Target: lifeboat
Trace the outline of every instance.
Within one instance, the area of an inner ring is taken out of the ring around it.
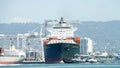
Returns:
[[[58,38],[56,37],[53,37],[49,38],[49,40],[58,40]]]
[[[67,37],[66,40],[71,40],[72,38],[71,37]]]
[[[77,44],[80,44],[80,38],[79,37],[75,37],[74,40]]]

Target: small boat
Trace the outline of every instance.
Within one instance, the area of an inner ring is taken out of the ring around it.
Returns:
[[[26,59],[21,63],[24,64],[38,64],[43,63],[45,62],[37,59]]]
[[[91,58],[87,60],[89,61],[87,62],[92,63],[97,63],[97,59],[93,58]]]
[[[67,59],[64,59],[64,62],[67,63],[85,63],[86,61],[87,60],[83,58],[77,54],[72,58],[70,59],[72,60]]]
[[[86,60],[81,58],[82,57],[76,57],[72,59],[72,62],[75,63],[85,63]]]

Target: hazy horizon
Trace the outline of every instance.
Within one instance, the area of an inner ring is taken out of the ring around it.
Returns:
[[[7,23],[14,22],[32,22],[30,21],[39,22],[44,21],[46,19],[55,19],[59,20],[60,17],[65,17],[65,19],[72,20],[89,21],[107,21],[116,20],[120,20],[120,8],[119,10],[120,4],[120,0],[0,0],[0,22],[9,22]]]

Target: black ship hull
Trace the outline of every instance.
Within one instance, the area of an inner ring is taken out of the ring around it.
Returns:
[[[71,61],[73,57],[77,54],[79,54],[80,50],[80,46],[78,44],[66,43],[56,43],[52,44],[44,45],[45,58],[45,62],[48,63],[59,63],[63,60],[65,63]],[[66,60],[68,61],[65,61]]]

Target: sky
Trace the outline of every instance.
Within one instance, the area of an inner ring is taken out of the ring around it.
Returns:
[[[13,22],[40,22],[44,20],[53,19],[58,19],[58,21],[60,17],[64,17],[65,19],[72,20],[89,21],[105,21],[116,20],[120,20],[120,0],[0,0],[0,23],[4,23],[4,22],[8,23]]]

